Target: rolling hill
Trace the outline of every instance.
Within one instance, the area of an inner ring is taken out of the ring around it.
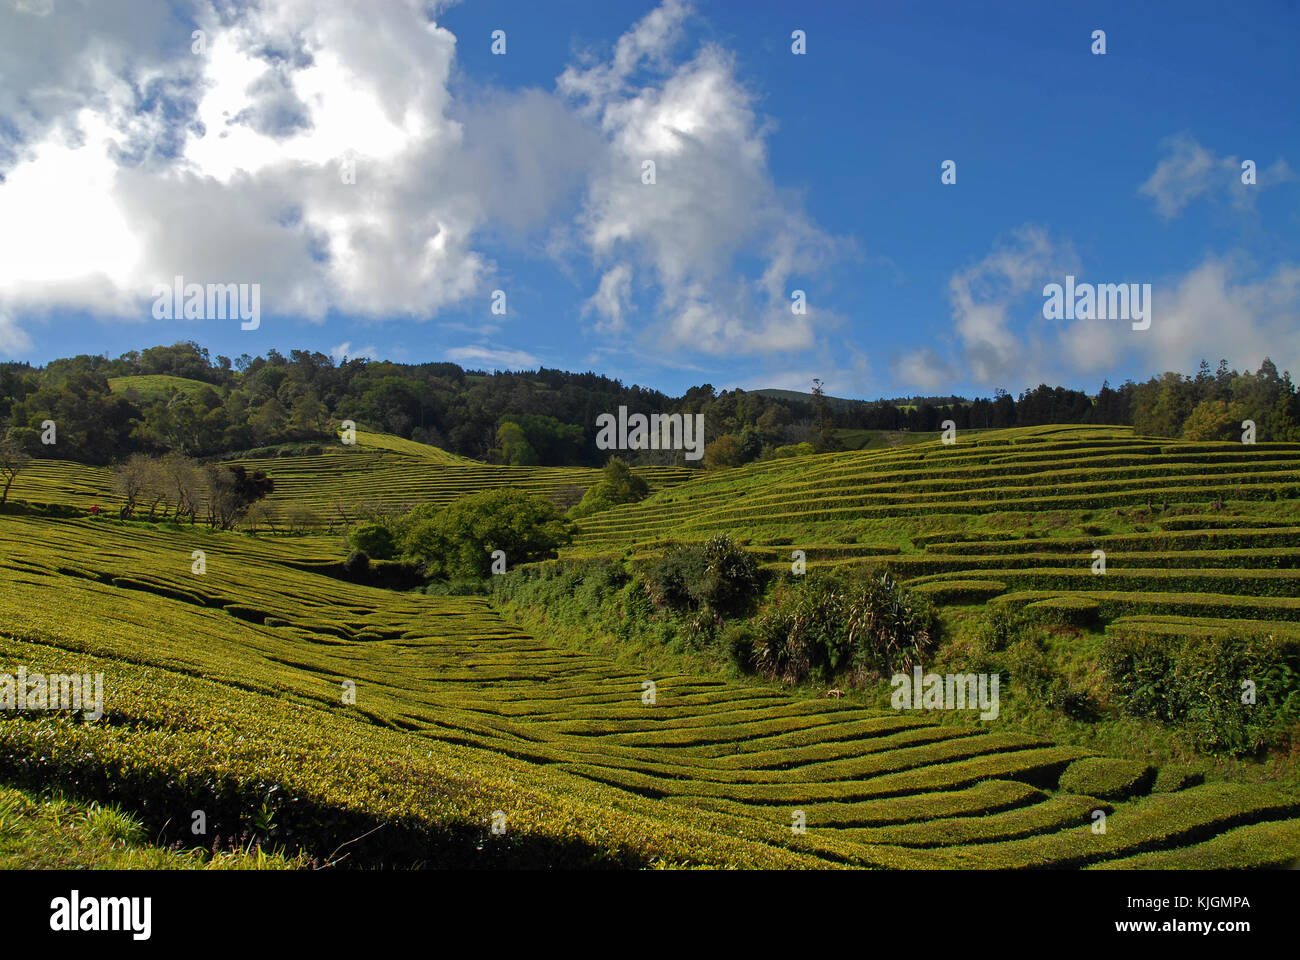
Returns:
[[[810,697],[764,683],[638,671],[606,658],[562,648],[505,621],[486,599],[399,593],[345,583],[302,567],[327,549],[325,539],[160,530],[111,518],[0,516],[0,661],[4,668],[105,674],[109,717],[99,724],[64,715],[0,714],[0,780],[22,786],[57,783],[77,797],[115,802],[164,835],[200,808],[224,837],[245,832],[326,858],[345,842],[355,864],[390,865],[875,867],[879,868],[1279,866],[1300,859],[1300,792],[1290,785],[1189,781],[1171,772],[998,725],[937,724],[923,715]],[[802,548],[811,566],[886,561],[913,585],[954,606],[1082,600],[1101,624],[1141,624],[1157,633],[1252,623],[1283,631],[1300,622],[1299,445],[1192,444],[1135,437],[1127,429],[1031,428],[885,450],[781,460],[701,476],[663,473],[651,498],[590,518],[565,557],[623,556],[723,531],[741,539],[776,569]],[[324,506],[336,498],[380,495],[443,502],[469,490],[515,482],[543,492],[591,472],[491,467],[369,436],[356,449],[266,462],[281,497]],[[105,472],[42,463],[19,496],[82,506],[102,495]],[[1107,551],[1106,574],[1092,574],[1093,550]],[[205,552],[206,573],[192,573],[193,551]],[[1107,813],[1105,833],[1093,832],[1097,811]]]

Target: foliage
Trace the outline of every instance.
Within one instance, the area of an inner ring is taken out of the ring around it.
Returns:
[[[463,498],[429,516],[424,516],[409,526],[402,539],[403,554],[409,559],[422,564],[430,576],[442,579],[489,576],[493,551],[504,551],[507,564],[518,565],[553,556],[557,548],[571,541],[576,528],[549,501],[520,491],[506,489],[473,494]]]
[[[909,670],[931,654],[939,642],[939,622],[933,606],[926,600],[909,592],[887,570],[877,573],[811,573],[792,582],[782,583],[755,622],[754,661],[758,670],[771,677],[791,682],[813,675],[828,680],[837,675],[850,673],[857,678]]]
[[[694,610],[721,617],[735,616],[744,612],[756,601],[765,582],[754,557],[726,536],[715,536],[704,542],[674,546],[642,566],[645,593],[657,608],[681,611]]]
[[[381,560],[391,560],[397,555],[398,539],[392,523],[381,521],[372,521],[355,526],[348,534],[348,543],[355,551],[359,551],[374,559]]]
[[[1108,637],[1102,654],[1113,700],[1128,714],[1182,724],[1201,749],[1249,757],[1272,745],[1282,743],[1300,718],[1300,639],[1228,633],[1189,636],[1179,639],[1118,631]]]
[[[633,474],[625,460],[612,455],[602,470],[602,479],[587,490],[580,502],[569,511],[568,516],[573,519],[580,519],[608,509],[614,505],[639,502],[647,497],[649,490],[647,482],[642,478]]]

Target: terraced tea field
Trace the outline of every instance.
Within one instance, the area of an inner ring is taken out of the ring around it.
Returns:
[[[514,467],[485,464],[423,444],[388,435],[358,431],[355,445],[329,445],[319,454],[235,460],[251,470],[264,470],[275,482],[275,489],[268,502],[282,508],[305,507],[323,523],[338,519],[338,505],[350,513],[360,504],[413,505],[419,503],[447,503],[472,492],[509,487],[552,498],[571,487],[585,489],[601,477],[598,468]],[[115,510],[122,501],[113,491],[113,470],[64,461],[34,460],[13,485],[10,499],[43,505],[52,504],[87,510],[93,506]],[[694,476],[697,471],[676,467],[637,467],[635,472],[646,479],[653,490],[673,485]]]
[[[589,519],[567,556],[652,552],[668,540],[702,539],[719,532],[743,539],[774,568],[789,568],[792,550],[804,550],[809,567],[864,561],[886,562],[909,584],[946,603],[1055,604],[1069,597],[1091,616],[1154,633],[1212,628],[1234,620],[1283,634],[1300,630],[1300,444],[1195,443],[1134,437],[1130,428],[1044,427],[971,434],[950,447],[936,443],[879,451],[780,460],[705,476]],[[1105,553],[1105,573],[1093,573],[1097,549]]]
[[[676,675],[642,676],[601,658],[559,649],[504,622],[480,599],[401,594],[339,582],[290,565],[290,543],[195,531],[164,533],[107,519],[61,520],[0,516],[0,671],[104,672],[108,715],[98,724],[59,714],[0,712],[0,781],[28,786],[57,783],[82,798],[112,800],[141,817],[152,832],[189,824],[192,810],[206,810],[212,830],[227,836],[246,830],[327,858],[344,843],[356,863],[455,865],[656,865],[950,867],[1280,865],[1300,858],[1300,796],[1284,787],[1188,782],[1129,761],[1110,761],[998,727],[933,724],[920,716],[788,695],[768,686]],[[206,551],[206,574],[191,574],[191,552]],[[704,514],[684,512],[693,531],[708,528]],[[1108,813],[1104,834],[1091,829],[1098,809]],[[750,509],[735,496],[727,509]]]

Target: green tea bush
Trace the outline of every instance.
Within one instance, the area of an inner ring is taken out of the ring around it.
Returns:
[[[1110,800],[1121,800],[1150,792],[1157,776],[1156,768],[1138,761],[1099,757],[1088,757],[1075,761],[1060,778],[1060,789],[1072,793]]]

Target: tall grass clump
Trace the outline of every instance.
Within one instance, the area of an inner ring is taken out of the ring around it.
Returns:
[[[888,570],[864,573],[815,573],[778,585],[760,616],[754,621],[753,666],[757,671],[773,679],[796,683],[811,676],[825,681],[842,674],[859,681],[910,669],[930,655],[939,642],[939,621],[932,603],[906,589]]]

